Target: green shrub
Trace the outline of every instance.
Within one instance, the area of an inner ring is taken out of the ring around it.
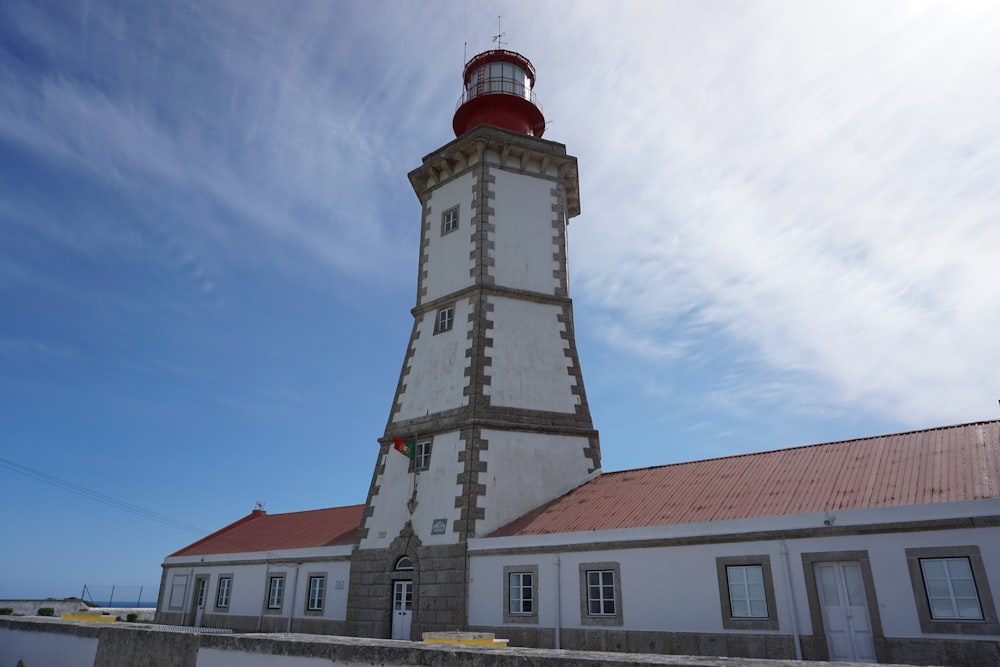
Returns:
[[[135,623],[138,619],[138,614],[133,612],[134,613],[128,613],[126,617],[126,621],[130,623]]]
[[[55,617],[55,609],[51,607],[43,607],[38,609],[37,616]]]
[[[13,615],[13,608],[7,607],[2,607],[4,608],[0,608],[0,616],[6,616]]]

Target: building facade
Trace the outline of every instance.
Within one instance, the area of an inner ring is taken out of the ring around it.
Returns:
[[[561,144],[542,139],[545,121],[534,97],[535,70],[524,56],[502,49],[477,54],[464,68],[462,97],[453,123],[457,139],[425,157],[409,177],[422,208],[415,320],[364,505],[279,515],[256,512],[165,559],[158,613],[159,622],[252,631],[288,631],[418,640],[425,631],[464,629],[490,631],[519,645],[645,652],[967,665],[1000,664],[1000,627],[993,595],[1000,569],[1000,421],[605,474],[576,349],[567,268],[567,223],[581,211],[576,161]]]

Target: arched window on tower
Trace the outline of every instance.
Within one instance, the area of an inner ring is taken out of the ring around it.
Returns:
[[[408,556],[404,555],[397,560],[393,570],[398,571],[410,571],[414,570],[413,560]]]

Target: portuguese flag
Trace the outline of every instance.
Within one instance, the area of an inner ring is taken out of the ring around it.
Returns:
[[[416,438],[404,439],[393,436],[394,449],[412,460],[414,457],[416,442]]]

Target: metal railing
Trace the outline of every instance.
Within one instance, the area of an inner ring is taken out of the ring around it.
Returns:
[[[498,94],[515,96],[529,101],[542,112],[542,106],[538,101],[534,91],[526,88],[524,83],[515,79],[500,77],[492,77],[476,81],[474,85],[467,88],[460,96],[455,106],[456,109],[472,99],[479,97]]]

